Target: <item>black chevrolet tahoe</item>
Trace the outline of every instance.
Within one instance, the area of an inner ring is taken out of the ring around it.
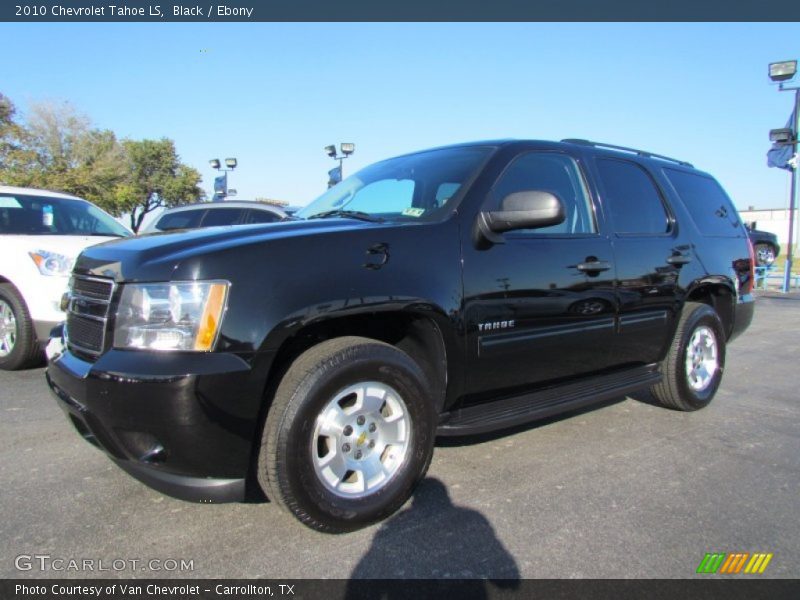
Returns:
[[[259,489],[310,527],[331,533],[352,530],[388,517],[405,502],[431,462],[435,437],[474,434],[504,428],[648,388],[666,408],[688,411],[704,408],[716,393],[724,371],[726,345],[749,326],[753,313],[753,250],[733,204],[716,180],[687,163],[647,152],[580,140],[553,142],[504,140],[449,146],[401,156],[369,166],[332,188],[289,220],[270,224],[224,227],[144,236],[87,248],[76,261],[69,291],[62,349],[53,351],[46,379],[73,427],[127,472],[161,492],[199,502],[236,501]]]

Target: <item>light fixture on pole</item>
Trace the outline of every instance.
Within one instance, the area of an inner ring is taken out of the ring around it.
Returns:
[[[783,288],[783,292],[790,292],[793,255],[795,213],[797,201],[797,181],[798,131],[800,127],[800,86],[787,87],[784,83],[793,79],[797,72],[797,60],[769,63],[769,76],[772,81],[779,84],[779,91],[795,91],[794,107],[790,121],[786,128],[770,130],[770,140],[778,146],[791,146],[793,156],[782,168],[791,168],[791,178],[789,212],[789,225],[787,251]]]
[[[337,150],[335,145],[331,145],[325,146],[324,150],[329,157],[339,161],[339,166],[333,169],[328,172],[329,177],[328,186],[329,188],[338,183],[343,179],[343,160],[347,158],[355,152],[355,143],[340,143],[340,149],[341,155],[337,155]]]
[[[227,158],[224,160],[225,168],[223,168],[219,159],[216,158],[208,161],[212,168],[223,172],[223,175],[215,178],[214,185],[214,194],[212,198],[213,202],[224,201],[229,194],[228,185],[228,172],[232,171],[237,167],[238,163],[237,158]],[[230,191],[235,193],[233,190]]]

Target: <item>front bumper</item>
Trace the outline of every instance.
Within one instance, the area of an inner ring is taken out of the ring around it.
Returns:
[[[48,384],[71,422],[83,437],[103,450],[125,471],[160,492],[186,500],[206,502],[238,501],[244,499],[254,440],[258,427],[264,384],[247,360],[232,354],[151,353],[111,350],[91,364],[68,352],[53,359],[46,372]]]

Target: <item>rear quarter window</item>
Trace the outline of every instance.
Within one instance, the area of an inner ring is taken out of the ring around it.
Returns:
[[[724,190],[716,180],[707,175],[666,168],[664,173],[683,203],[700,232],[705,236],[728,237],[737,237],[741,235],[741,229],[739,215]]]

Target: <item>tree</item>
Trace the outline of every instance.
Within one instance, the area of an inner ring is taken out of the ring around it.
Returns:
[[[124,149],[112,131],[93,129],[88,117],[79,113],[68,103],[54,103],[48,102],[33,104],[25,126],[13,122],[15,111],[12,103],[6,97],[0,97],[0,179],[10,184],[50,189],[78,195],[105,207],[112,205],[119,186],[130,176]]]
[[[47,102],[32,104],[26,124],[15,121],[16,111],[10,99],[0,93],[0,181],[8,184],[49,189],[73,194],[88,199],[118,218],[129,214],[131,228],[137,232],[147,213],[163,206],[173,206],[202,199],[205,195],[199,187],[201,177],[198,171],[180,162],[173,141],[165,138],[158,140],[118,140],[113,131],[94,128],[88,117],[78,112],[67,102],[59,103]]]
[[[0,92],[0,182],[9,183],[13,181],[12,173],[23,172],[35,160],[33,154],[24,148],[25,129],[15,120],[16,109],[12,101]]]
[[[110,207],[112,214],[130,213],[130,228],[137,233],[145,216],[160,207],[170,207],[197,201],[204,199],[204,193],[199,186],[201,175],[197,170],[180,162],[173,140],[165,138],[158,140],[124,140],[123,144],[131,171],[129,178],[125,184],[117,189],[114,208]]]

